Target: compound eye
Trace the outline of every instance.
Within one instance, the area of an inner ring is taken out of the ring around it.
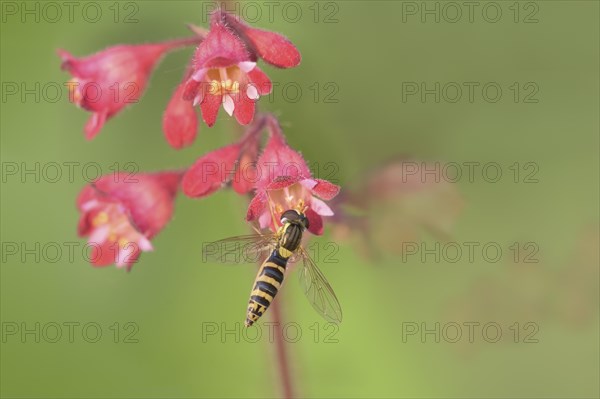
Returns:
[[[282,223],[285,223],[291,221],[295,221],[299,219],[299,217],[298,213],[294,210],[287,210],[282,214],[280,219]]]
[[[309,221],[307,217],[303,215],[302,217],[302,221],[306,229],[308,229],[310,225],[309,222]]]

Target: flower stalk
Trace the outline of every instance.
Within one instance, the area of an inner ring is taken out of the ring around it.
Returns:
[[[274,337],[275,348],[276,366],[280,377],[282,398],[291,399],[295,397],[294,384],[291,367],[291,363],[288,351],[288,348],[283,336],[283,322],[280,304],[281,298],[273,302],[270,310],[275,332]]]

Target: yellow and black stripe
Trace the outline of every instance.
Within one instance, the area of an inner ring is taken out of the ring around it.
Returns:
[[[295,223],[285,223],[280,230],[280,236],[277,247],[273,251],[269,257],[265,260],[259,269],[250,297],[245,325],[250,326],[258,320],[267,310],[280,288],[283,281],[286,268],[289,259],[297,249],[301,242],[303,231],[303,227]]]

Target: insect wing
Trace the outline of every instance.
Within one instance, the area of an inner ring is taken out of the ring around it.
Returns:
[[[315,263],[301,246],[298,251],[302,254],[303,266],[299,273],[300,283],[307,298],[317,312],[329,322],[340,323],[342,319],[342,311],[338,300],[333,290]]]
[[[255,234],[251,235],[237,236],[203,244],[203,262],[211,261],[214,262],[231,264],[248,263],[256,263],[262,261],[274,248],[276,244],[276,239],[274,235],[270,234],[263,235],[261,234]]]

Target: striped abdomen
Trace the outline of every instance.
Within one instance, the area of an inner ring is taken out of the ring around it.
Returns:
[[[280,288],[283,281],[285,271],[289,259],[300,244],[302,236],[302,228],[296,224],[288,223],[282,227],[282,231],[278,246],[263,263],[259,269],[250,297],[245,325],[250,326],[260,318],[267,310]]]
[[[282,284],[287,263],[288,258],[284,258],[276,248],[269,257],[264,262],[259,269],[249,301],[245,325],[250,326],[260,318],[264,314],[276,295]]]

